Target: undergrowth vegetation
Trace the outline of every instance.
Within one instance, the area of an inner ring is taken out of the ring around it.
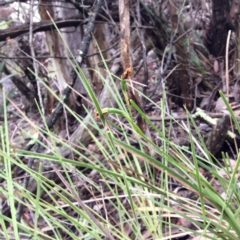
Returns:
[[[122,70],[119,63],[117,71],[112,71],[116,59],[112,63],[112,68],[108,68],[107,61],[99,51],[106,76],[98,69],[91,70],[99,75],[102,82],[103,90],[97,97],[90,80],[70,50],[53,20],[52,20],[69,53],[69,61],[74,73],[77,74],[87,93],[85,97],[71,89],[76,94],[88,104],[80,106],[84,109],[84,114],[78,113],[67,104],[64,92],[57,93],[35,72],[28,69],[45,89],[54,97],[56,103],[64,107],[58,122],[65,122],[66,133],[61,135],[57,129],[49,129],[49,119],[43,113],[42,106],[38,107],[41,121],[34,121],[25,114],[11,98],[11,93],[7,97],[3,89],[3,105],[0,110],[4,113],[0,128],[1,144],[0,195],[2,209],[0,215],[0,239],[124,239],[227,239],[236,240],[240,239],[240,213],[239,168],[240,160],[236,139],[240,129],[236,115],[232,110],[227,98],[220,92],[221,100],[226,108],[218,120],[196,107],[194,114],[188,111],[192,105],[188,91],[178,97],[184,100],[181,105],[186,106],[184,117],[176,116],[169,110],[164,76],[160,76],[161,90],[161,100],[156,102],[147,97],[142,90],[144,86],[132,81],[130,77],[132,70],[130,51],[126,55],[129,61],[122,61]],[[171,32],[170,43],[163,52],[162,69],[164,64],[164,55],[168,53],[170,63],[172,49],[177,56],[174,60],[177,66],[172,67],[167,77],[176,72],[175,78],[186,80],[186,74],[178,75],[183,69],[176,70],[180,66],[190,67],[184,62],[187,58],[184,47],[185,34],[180,27]],[[13,143],[10,135],[8,109],[9,105],[14,109],[13,114],[17,115],[28,127],[22,130],[27,138],[26,148],[31,145],[31,151],[24,150]],[[208,75],[203,68],[204,63],[191,48],[195,75],[201,70],[202,76]],[[200,129],[199,118],[210,124],[215,131],[207,140]],[[235,145],[234,153],[229,156],[229,150],[216,157],[221,149],[227,135]],[[152,109],[159,115],[156,121],[139,103],[151,103]],[[71,138],[68,131],[69,121],[81,127],[80,134],[73,131]],[[177,141],[177,133],[174,129],[180,129],[186,139],[184,145]],[[130,16],[129,27],[120,31],[126,32],[125,41],[130,49]],[[183,92],[190,82],[179,81]],[[218,137],[221,144],[212,149],[211,143],[216,144]],[[123,17],[120,21],[121,27],[127,26]],[[172,39],[177,36],[177,30],[182,43]],[[172,7],[172,17],[176,14],[178,8]],[[152,47],[145,52],[145,63],[147,63],[147,51],[151,51]],[[196,93],[195,102],[201,98]],[[103,103],[101,96],[107,94]],[[85,137],[91,140],[85,142]],[[176,21],[172,18],[172,25]],[[232,126],[232,131],[227,127]]]
[[[25,119],[35,129],[36,133],[44,135],[44,141],[39,142],[47,151],[43,153],[37,153],[20,150],[12,147],[8,134],[8,120],[5,97],[4,123],[1,127],[1,162],[3,166],[0,177],[4,179],[6,184],[1,186],[1,198],[7,199],[7,203],[10,207],[11,217],[7,217],[2,214],[0,219],[1,229],[1,235],[9,239],[62,239],[176,239],[192,235],[193,239],[239,239],[240,235],[238,171],[240,158],[233,167],[228,156],[223,154],[221,163],[208,153],[204,141],[198,140],[193,136],[191,131],[199,131],[192,116],[188,114],[188,120],[180,122],[167,115],[165,108],[165,99],[161,99],[161,105],[154,104],[161,114],[161,128],[156,127],[155,123],[144,114],[132,100],[124,99],[129,103],[124,102],[121,92],[117,90],[115,82],[124,81],[109,73],[110,79],[109,90],[114,97],[117,104],[114,108],[107,108],[101,109],[97,99],[92,89],[88,87],[89,94],[91,101],[100,117],[96,119],[92,112],[88,113],[92,116],[90,121],[97,134],[93,133],[86,127],[85,131],[89,131],[92,138],[92,149],[79,143],[77,146],[73,146],[50,131],[37,126],[29,119]],[[165,120],[166,116],[170,118],[171,125],[177,124],[189,134],[189,147],[177,145],[169,140]],[[26,172],[25,178],[30,176],[37,185],[36,192],[23,188],[21,184],[23,179],[14,178],[12,170],[12,164]],[[157,133],[158,145],[141,131],[135,123],[132,111],[137,111],[146,121],[150,131]],[[44,162],[49,163],[58,178],[58,182],[48,179],[42,169]],[[23,219],[20,223],[16,221],[17,209],[15,203],[21,201],[24,196],[23,207]],[[60,146],[68,147],[72,154],[70,158],[61,158]],[[33,169],[28,169],[20,157],[27,159],[33,158],[35,163]],[[81,124],[83,119],[65,105],[65,110]],[[87,80],[82,73],[79,77],[88,84]],[[217,184],[219,191],[215,188],[213,183]],[[18,111],[24,120],[25,115]]]

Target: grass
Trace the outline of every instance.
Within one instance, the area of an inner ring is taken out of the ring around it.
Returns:
[[[137,106],[132,104],[158,135],[162,142],[162,146],[158,146],[137,129],[127,110],[122,103],[119,95],[116,111],[110,112],[105,119],[106,127],[100,128],[98,122],[92,118],[92,126],[98,131],[98,137],[90,132],[97,151],[91,151],[81,144],[81,152],[72,146],[68,146],[75,154],[75,159],[62,158],[59,152],[59,144],[67,146],[67,143],[60,139],[49,131],[47,131],[48,147],[50,154],[29,152],[17,149],[13,152],[9,149],[8,123],[6,105],[4,112],[4,124],[1,130],[2,156],[4,169],[0,174],[5,180],[5,185],[0,187],[2,194],[9,204],[12,218],[1,215],[1,226],[0,235],[10,239],[22,239],[29,236],[33,239],[63,239],[63,235],[72,239],[103,239],[107,232],[113,239],[171,239],[177,236],[191,235],[209,239],[239,239],[240,235],[239,224],[239,191],[237,185],[237,175],[239,163],[239,158],[234,169],[228,168],[224,164],[229,162],[227,156],[223,156],[224,160],[222,168],[227,177],[221,176],[219,167],[212,163],[208,166],[205,165],[225,191],[226,195],[226,200],[216,191],[209,180],[200,173],[199,168],[204,163],[196,154],[195,148],[197,140],[193,137],[192,132],[188,131],[190,142],[190,149],[178,146],[169,141],[166,125],[162,116],[162,129],[158,129]],[[13,177],[10,164],[15,164],[35,179],[37,187],[35,194],[23,188],[19,181]],[[44,176],[43,165],[46,161],[56,165],[54,170],[62,182],[58,184]],[[27,211],[24,215],[22,222],[18,223],[15,218],[17,209],[14,203],[19,201],[21,195],[25,197],[24,205]],[[34,170],[28,168],[18,158],[23,155],[27,158],[34,157],[36,165]],[[79,189],[79,185],[88,190],[92,198],[83,200],[84,196]],[[177,191],[180,187],[186,189],[191,197],[179,196]],[[126,126],[131,129],[138,144],[133,146],[131,139],[132,135],[126,130]],[[67,111],[81,122],[80,118],[66,106]],[[121,139],[116,135],[116,130],[123,133]],[[160,111],[164,111],[163,107],[155,105]],[[199,145],[206,150],[203,142]],[[84,174],[85,170],[92,174]],[[44,190],[44,198],[40,195]],[[189,120],[188,129],[191,129]],[[188,160],[191,154],[192,161]],[[151,149],[151,153],[146,149]]]
[[[238,170],[240,158],[236,159],[235,167],[228,166],[230,161],[227,155],[223,155],[222,166],[217,165],[213,157],[208,152],[195,123],[190,114],[186,122],[177,122],[173,117],[169,126],[179,125],[188,135],[190,143],[188,148],[174,144],[169,138],[171,129],[166,127],[165,116],[171,117],[165,111],[163,98],[160,105],[153,103],[162,115],[161,128],[149,119],[133,101],[128,102],[145,120],[150,128],[161,142],[160,146],[146,136],[135,123],[131,113],[125,105],[120,93],[117,82],[121,80],[106,67],[108,74],[108,81],[103,80],[105,85],[117,104],[103,110],[87,79],[79,68],[80,78],[84,83],[93,105],[100,115],[101,123],[94,118],[92,111],[86,110],[90,120],[87,125],[82,118],[75,113],[65,104],[65,109],[81,124],[85,126],[91,137],[94,148],[90,148],[79,141],[77,146],[73,145],[54,134],[48,129],[44,131],[23,115],[26,121],[41,134],[47,135],[44,142],[40,142],[47,150],[43,153],[28,152],[20,149],[10,149],[6,99],[4,95],[4,122],[1,128],[1,148],[2,168],[0,175],[6,181],[0,187],[2,201],[6,201],[11,213],[7,216],[2,213],[0,219],[0,238],[11,239],[102,239],[106,236],[110,239],[171,239],[188,235],[202,239],[240,239],[239,203]],[[36,184],[35,192],[23,188],[21,184],[22,180],[15,177],[11,169],[12,164],[23,170],[33,179],[32,184]],[[20,201],[23,196],[24,210],[21,223],[16,221],[17,208],[15,203]],[[30,169],[20,160],[22,156],[35,159],[34,169]],[[59,146],[65,146],[74,154],[74,158],[63,158]],[[213,182],[217,182],[224,189],[225,197],[214,188]],[[200,172],[202,168],[211,173],[211,179]],[[201,157],[197,155],[196,146],[204,153]],[[228,105],[233,121],[237,123],[235,116]],[[53,180],[52,175],[59,178],[58,183]],[[46,169],[46,164],[50,164],[52,170]],[[42,115],[42,123],[46,125],[46,120]],[[193,135],[193,131],[197,132],[198,138]],[[58,102],[63,100],[55,95]],[[183,190],[188,194],[182,196]],[[53,95],[53,91],[45,86]]]

